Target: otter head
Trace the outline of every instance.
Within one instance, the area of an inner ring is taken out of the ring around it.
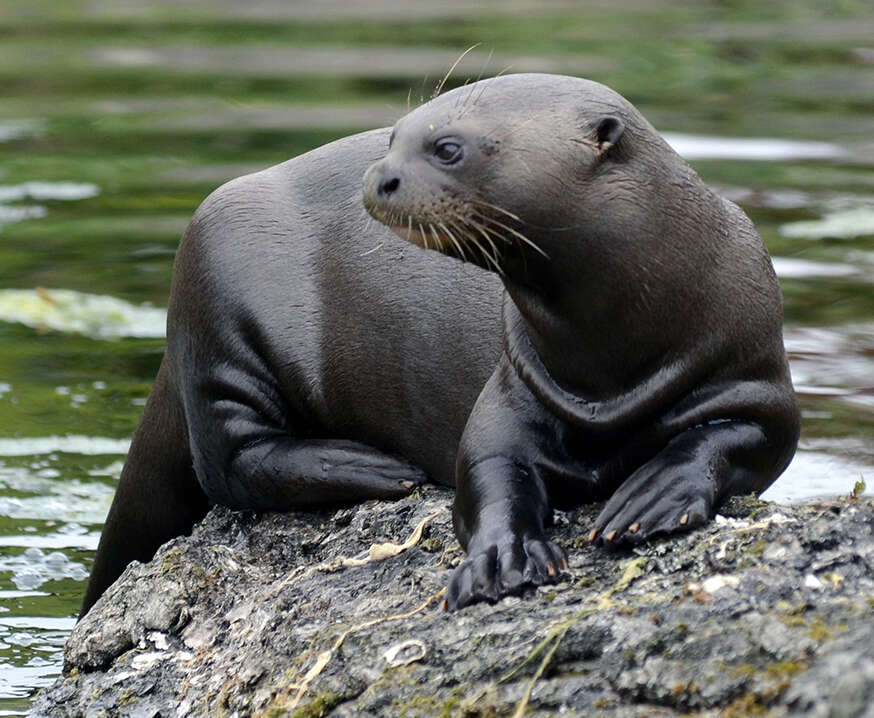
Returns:
[[[364,178],[364,204],[370,214],[409,242],[466,260],[505,275],[536,273],[541,268],[579,254],[578,248],[566,253],[564,245],[573,240],[567,229],[584,224],[588,215],[595,219],[601,210],[596,183],[609,181],[606,166],[622,157],[627,116],[637,114],[629,104],[608,88],[582,79],[548,75],[510,75],[474,83],[443,94],[400,119],[392,130],[387,156],[370,167]]]

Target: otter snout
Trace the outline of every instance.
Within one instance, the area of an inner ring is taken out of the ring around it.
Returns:
[[[407,227],[400,229],[396,226],[399,222],[399,214],[395,205],[396,195],[401,185],[401,176],[388,167],[385,160],[381,160],[370,166],[364,176],[363,203],[366,210],[376,220],[386,225],[399,236],[405,240],[412,241]]]
[[[390,200],[398,191],[401,185],[401,176],[386,165],[386,161],[382,160],[370,166],[365,174],[364,179],[364,191],[363,196],[365,207],[372,213],[380,208],[385,209],[384,203]]]

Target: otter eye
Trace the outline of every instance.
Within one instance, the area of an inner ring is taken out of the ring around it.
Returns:
[[[463,153],[461,145],[457,142],[452,140],[445,140],[436,143],[434,149],[434,156],[444,164],[453,164],[458,162],[461,158]]]

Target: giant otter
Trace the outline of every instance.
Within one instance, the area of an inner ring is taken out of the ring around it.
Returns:
[[[576,78],[533,74],[500,77],[450,92],[408,114],[395,125],[387,155],[367,171],[364,200],[370,213],[408,241],[496,272],[505,283],[503,354],[469,417],[458,455],[454,516],[457,535],[469,556],[449,581],[449,608],[500,596],[556,576],[565,555],[544,533],[553,509],[608,498],[590,536],[603,544],[629,543],[702,524],[721,500],[732,494],[762,491],[783,471],[794,453],[799,433],[799,418],[782,341],[782,301],[770,259],[752,223],[737,206],[713,193],[628,101],[604,85]]]
[[[103,532],[83,605],[83,615],[132,559],[148,560],[161,543],[190,529],[213,502],[241,509],[274,510],[404,494],[426,478],[451,486],[459,478],[454,520],[469,557],[454,573],[448,594],[451,607],[488,600],[555,577],[565,558],[544,532],[553,508],[610,497],[592,534],[605,543],[627,542],[699,524],[730,493],[762,490],[784,469],[797,442],[798,420],[782,344],[780,296],[769,260],[752,225],[736,206],[715,196],[627,102],[603,86],[575,78],[515,74],[450,91],[404,117],[395,127],[350,137],[219,188],[198,208],[178,251],[169,308],[167,350],[134,440]],[[395,231],[369,220],[362,206],[361,178],[370,165],[363,197],[370,213]],[[408,241],[440,249],[446,256],[412,247]]]

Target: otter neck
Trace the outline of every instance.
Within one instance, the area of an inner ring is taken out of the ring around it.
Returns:
[[[541,359],[526,330],[526,320],[506,294],[503,305],[504,349],[516,373],[542,405],[562,421],[588,432],[602,434],[616,432],[643,421],[667,400],[688,390],[695,380],[682,362],[670,363],[659,368],[634,388],[597,399],[568,390],[555,379]]]
[[[652,368],[662,362],[672,343],[679,343],[669,335],[678,329],[675,322],[666,325],[644,306],[644,298],[632,278],[601,267],[582,268],[572,277],[574,266],[570,270],[546,273],[534,282],[529,276],[520,282],[508,273],[503,278],[509,299],[505,300],[505,329],[513,328],[513,336],[524,337],[524,341],[550,378],[572,393],[596,401],[621,394],[639,383]],[[627,336],[636,336],[635,342],[626,341]]]
[[[594,401],[621,393],[625,387],[634,384],[634,378],[625,381],[616,367],[627,367],[629,362],[615,354],[621,353],[612,347],[609,337],[598,337],[594,335],[598,330],[594,323],[599,311],[593,310],[593,316],[577,318],[572,302],[565,302],[563,297],[547,295],[540,289],[517,283],[505,277],[504,281],[507,292],[503,309],[505,334],[512,354],[539,376],[544,375],[574,395],[586,397]],[[588,324],[593,324],[590,332]]]
[[[702,341],[700,325],[689,316],[715,310],[712,296],[720,294],[712,270],[720,264],[720,253],[731,250],[730,246],[715,246],[702,241],[701,236],[724,236],[722,229],[704,227],[709,219],[690,215],[663,217],[656,211],[643,213],[647,226],[622,225],[620,232],[610,232],[596,217],[577,223],[594,229],[585,236],[552,235],[538,238],[550,256],[524,265],[520,262],[510,265],[502,279],[515,306],[518,326],[550,377],[573,394],[597,401],[620,395],[647,380],[651,374]]]

